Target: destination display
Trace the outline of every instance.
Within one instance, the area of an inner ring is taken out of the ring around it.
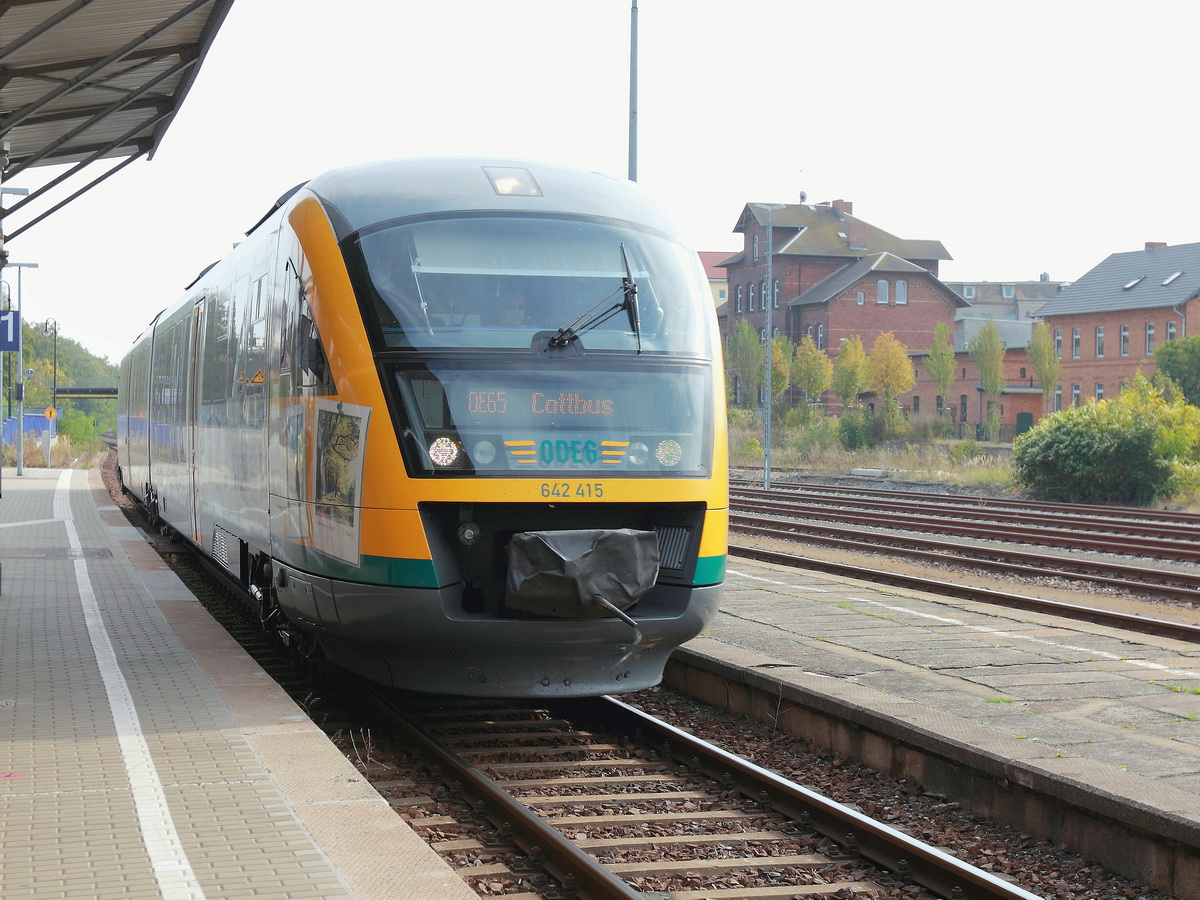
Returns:
[[[634,372],[538,370],[482,371],[460,363],[435,370],[423,367],[396,373],[417,444],[424,449],[420,463],[431,471],[468,468],[480,473],[534,473],[565,470],[612,473],[672,470],[681,474],[706,474],[712,449],[701,437],[707,428],[702,369],[676,365]]]

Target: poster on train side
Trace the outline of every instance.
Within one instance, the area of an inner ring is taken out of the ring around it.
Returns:
[[[370,408],[319,398],[316,405],[314,470],[313,474],[314,496],[312,527],[312,546],[319,551],[357,566],[360,562],[361,483]]]

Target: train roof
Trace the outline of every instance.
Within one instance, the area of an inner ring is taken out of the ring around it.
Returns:
[[[488,158],[430,158],[376,162],[329,171],[311,180],[304,187],[323,201],[340,241],[356,231],[384,222],[424,214],[491,211],[512,211],[588,215],[635,222],[670,234],[679,231],[673,220],[653,198],[632,182],[604,174],[552,164],[520,160]]]

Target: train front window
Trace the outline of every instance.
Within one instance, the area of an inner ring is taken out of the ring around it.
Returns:
[[[654,353],[706,358],[711,354],[705,303],[712,303],[694,252],[664,236],[621,223],[572,217],[483,215],[425,220],[367,231],[356,239],[362,269],[350,262],[360,288],[370,299],[383,349],[464,348],[529,349],[582,317],[572,341],[583,351]],[[636,315],[628,311],[629,281],[637,285]]]
[[[497,366],[484,361],[453,360],[397,365],[393,371],[407,421],[400,440],[411,475],[544,475],[549,471],[600,476],[674,473],[681,476],[711,475],[711,371],[702,363],[674,365],[648,361],[643,366],[604,367],[575,360],[559,365]]]

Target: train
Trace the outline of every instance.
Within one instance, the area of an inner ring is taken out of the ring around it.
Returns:
[[[604,174],[522,159],[428,158],[365,163],[327,171],[284,194],[225,258],[207,268],[140,334],[119,366],[117,452],[121,483],[164,531],[174,532],[242,585],[250,612],[297,653],[315,654],[376,683],[407,690],[484,697],[569,697],[633,691],[658,684],[670,652],[705,629],[717,613],[725,575],[728,523],[728,469],[721,351],[712,296],[697,255],[669,215],[637,184]]]

